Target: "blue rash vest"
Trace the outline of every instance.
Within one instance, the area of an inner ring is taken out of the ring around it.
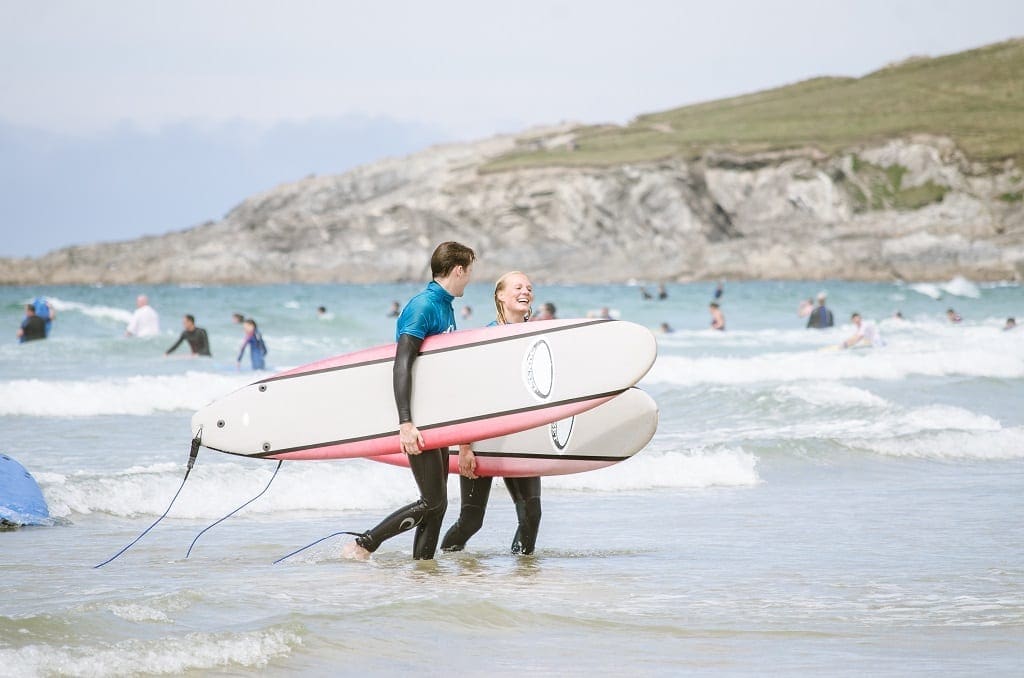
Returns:
[[[423,291],[415,296],[408,302],[397,320],[396,333],[395,337],[396,341],[404,334],[421,339],[434,335],[450,332],[456,330],[455,316],[452,304],[454,297],[435,281],[431,281]]]

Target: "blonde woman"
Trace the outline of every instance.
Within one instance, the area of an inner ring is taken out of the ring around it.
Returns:
[[[469,445],[460,446],[459,461],[461,495],[461,508],[458,520],[445,534],[441,547],[443,551],[461,551],[467,542],[481,527],[492,483],[492,477],[478,477],[475,472],[476,466],[475,455]],[[511,546],[512,553],[528,555],[533,553],[541,516],[541,485],[539,477],[504,478],[507,489],[514,502],[518,518],[518,527]],[[505,274],[496,283],[494,294],[496,318],[489,326],[523,322],[528,321],[534,296],[531,282],[523,272],[514,271]]]

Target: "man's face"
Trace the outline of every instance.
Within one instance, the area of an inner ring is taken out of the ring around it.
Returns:
[[[191,320],[186,317],[183,319],[183,323],[184,329],[190,331],[194,329],[195,325]]]
[[[459,297],[463,296],[465,288],[470,282],[472,274],[473,264],[470,264],[468,267],[456,266],[451,277],[451,292],[454,297]]]

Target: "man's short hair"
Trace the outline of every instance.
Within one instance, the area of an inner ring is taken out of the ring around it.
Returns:
[[[195,323],[195,319],[193,315],[191,314],[186,314],[185,317],[189,322],[193,324]]]
[[[449,275],[455,267],[460,265],[468,269],[475,259],[475,254],[472,249],[457,242],[448,241],[439,244],[431,256],[431,272],[433,278],[443,278]]]

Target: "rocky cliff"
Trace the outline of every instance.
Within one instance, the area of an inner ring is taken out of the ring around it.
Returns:
[[[478,273],[488,278],[511,268],[526,270],[541,283],[720,278],[905,280],[946,279],[958,275],[977,280],[1024,279],[1024,175],[1011,159],[996,165],[970,162],[947,137],[905,137],[827,154],[811,149],[737,155],[709,150],[696,157],[599,167],[546,167],[492,171],[485,165],[519,147],[573,146],[573,129],[566,127],[430,149],[406,158],[381,161],[338,176],[311,177],[252,196],[221,219],[179,232],[127,242],[68,247],[36,259],[0,260],[1,283],[166,283],[365,282],[425,279],[430,249],[441,240],[455,239],[474,247],[480,257]]]

